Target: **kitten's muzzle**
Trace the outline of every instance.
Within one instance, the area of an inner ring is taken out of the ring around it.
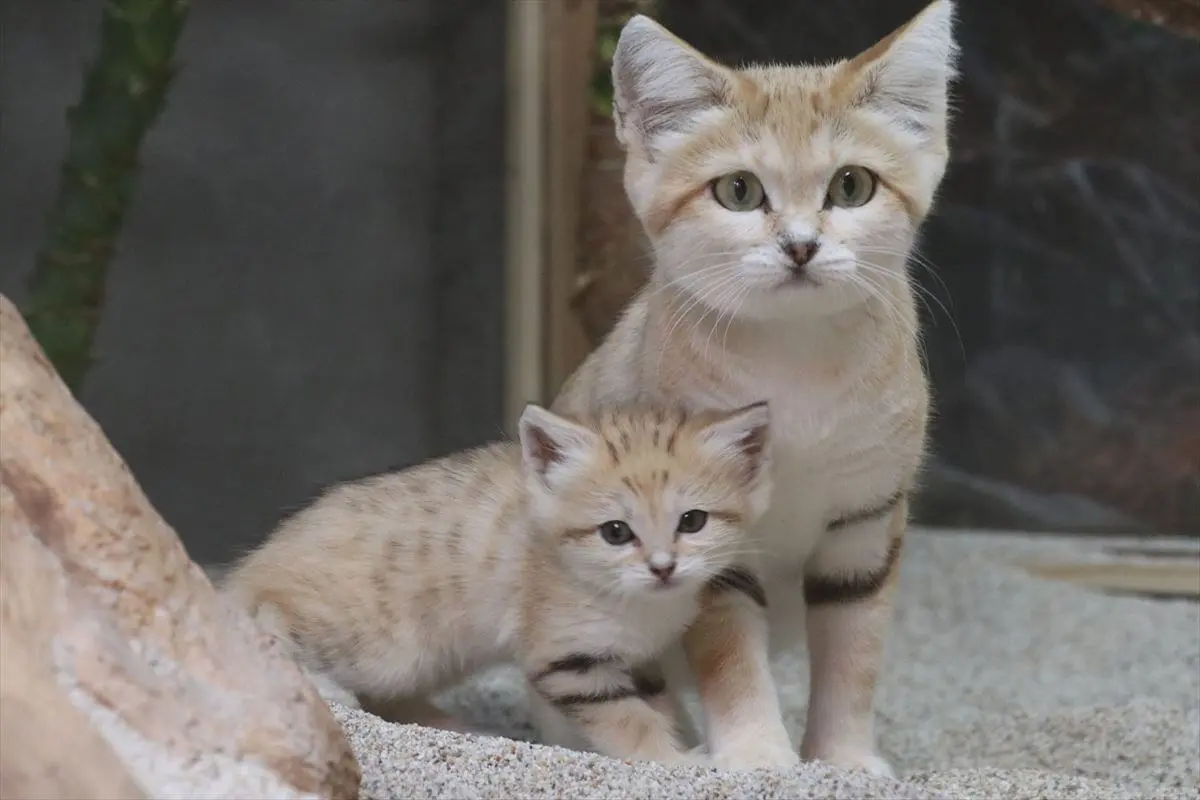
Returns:
[[[675,572],[677,564],[674,559],[659,561],[652,558],[648,563],[648,568],[663,584],[667,583]]]

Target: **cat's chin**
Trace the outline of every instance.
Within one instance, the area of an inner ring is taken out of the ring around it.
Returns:
[[[642,598],[651,602],[658,601],[685,594],[696,592],[703,584],[691,579],[674,578],[667,582],[655,581],[639,582],[636,586],[626,589],[626,593],[632,597]]]
[[[737,311],[737,316],[744,319],[765,322],[782,322],[800,319],[815,319],[834,316],[864,304],[864,297],[859,293],[848,290],[837,283],[815,277],[808,279],[790,279],[768,290],[756,292],[754,296],[746,298]]]

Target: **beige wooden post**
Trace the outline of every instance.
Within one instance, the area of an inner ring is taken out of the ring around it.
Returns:
[[[582,202],[583,167],[586,156],[590,90],[597,24],[597,0],[550,0],[546,5],[546,37],[547,181],[546,202],[547,268],[544,389],[548,398],[552,398],[570,374],[589,352],[591,344],[571,303],[579,273],[578,241]]]

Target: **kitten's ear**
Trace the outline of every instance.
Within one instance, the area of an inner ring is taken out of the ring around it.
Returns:
[[[585,465],[600,443],[599,436],[587,428],[531,403],[527,405],[519,420],[518,431],[526,469],[548,486]]]
[[[660,25],[643,15],[635,15],[623,26],[613,59],[612,76],[614,91],[613,113],[618,141],[626,148],[633,142],[652,150],[654,139],[665,132],[685,130],[698,113],[722,103],[727,80],[725,69],[713,63]]]
[[[761,401],[727,413],[704,428],[700,439],[715,457],[735,457],[742,460],[746,468],[747,483],[757,480],[769,459],[770,414],[768,402]]]
[[[949,84],[954,79],[958,49],[954,40],[953,30],[955,9],[952,0],[936,0],[906,24],[848,63],[846,68],[856,75],[851,104],[875,109],[885,114],[902,127],[924,138],[935,139],[942,137],[946,128]]]

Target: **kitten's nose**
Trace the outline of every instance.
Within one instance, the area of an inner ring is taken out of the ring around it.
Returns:
[[[672,557],[661,554],[657,554],[649,560],[648,565],[649,570],[661,580],[665,582],[672,576],[676,568],[676,561]]]
[[[798,241],[787,240],[782,243],[783,248],[792,261],[791,270],[799,272],[810,262],[817,252],[819,245],[816,240]]]

